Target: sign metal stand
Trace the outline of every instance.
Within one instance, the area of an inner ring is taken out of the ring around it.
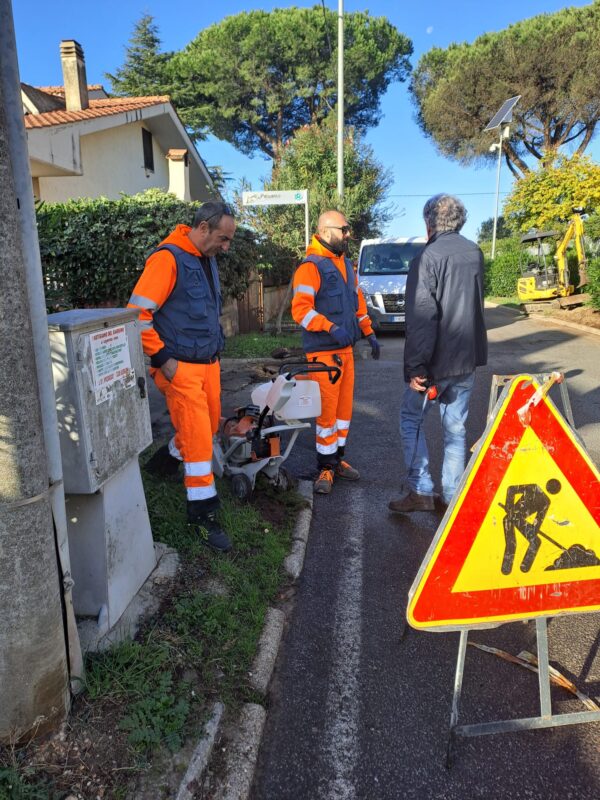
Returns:
[[[447,752],[447,767],[449,768],[454,764],[456,738],[554,727],[600,721],[600,711],[587,711],[559,714],[553,714],[551,703],[547,625],[547,617],[536,618],[536,627],[538,662],[540,706],[540,715],[536,717],[521,718],[463,725],[458,725],[464,667],[469,629],[461,630],[460,635],[450,722],[450,733]]]
[[[459,725],[459,712],[469,629],[461,629],[457,658],[450,721],[450,732],[448,744],[446,765],[449,769],[454,764],[456,739],[460,737],[468,737],[507,732],[547,728],[600,721],[600,711],[587,711],[559,714],[552,713],[547,626],[548,617],[539,617],[535,619],[536,629],[540,708],[540,716],[487,722],[483,723]],[[488,410],[488,419],[492,418],[497,402],[498,392],[513,380],[514,376],[493,375]],[[561,398],[564,414],[571,428],[575,430],[572,408],[564,380],[560,385]],[[548,373],[534,376],[540,383],[545,383],[549,377]]]

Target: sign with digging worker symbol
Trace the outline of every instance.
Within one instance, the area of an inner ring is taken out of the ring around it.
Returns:
[[[600,475],[573,430],[568,425],[547,394],[558,373],[554,373],[550,381],[542,387],[529,375],[518,375],[505,390],[483,436],[477,444],[460,489],[445,516],[409,594],[408,621],[415,628],[434,630],[447,630],[573,612],[600,610]]]

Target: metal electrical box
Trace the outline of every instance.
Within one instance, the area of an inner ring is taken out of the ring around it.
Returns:
[[[63,467],[65,493],[92,493],[129,460],[152,443],[152,435],[143,356],[137,311],[133,309],[83,309],[50,314],[48,320]]]
[[[107,629],[113,627],[156,565],[156,559],[137,455],[153,442],[144,362],[137,311],[133,309],[82,309],[49,315],[48,324],[57,410],[67,514],[70,556],[74,585],[73,593],[75,612],[80,615],[97,617]]]

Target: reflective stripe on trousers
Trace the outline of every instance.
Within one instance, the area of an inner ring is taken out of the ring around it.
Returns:
[[[158,388],[165,397],[171,420],[175,429],[174,445],[179,452],[184,463],[184,481],[188,501],[209,499],[217,494],[212,471],[212,447],[213,435],[217,432],[220,420],[220,365],[218,361],[212,364],[194,364],[180,361],[173,380],[169,382],[160,369],[151,369],[150,372]]]

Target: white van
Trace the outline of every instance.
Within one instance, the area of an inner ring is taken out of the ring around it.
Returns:
[[[365,296],[368,312],[375,330],[405,330],[405,293],[407,274],[411,261],[423,251],[427,240],[423,237],[411,237],[409,238],[380,238],[363,240],[361,244],[357,271],[359,284]]]

